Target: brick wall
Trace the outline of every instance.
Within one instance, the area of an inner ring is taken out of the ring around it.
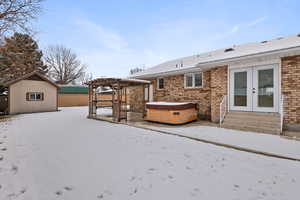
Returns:
[[[165,101],[188,102],[194,102],[198,104],[199,108],[199,117],[201,118],[210,119],[211,113],[210,100],[210,72],[203,72],[203,88],[184,88],[184,75],[180,75],[167,77],[164,78],[164,89],[157,89],[157,79],[152,80],[153,86],[153,91],[154,101]]]
[[[219,122],[220,110],[220,104],[223,97],[223,96],[227,94],[227,85],[228,67],[226,66],[221,67],[215,68],[211,70],[211,120],[214,122]]]
[[[134,87],[129,87],[127,90],[127,103],[131,105],[131,110],[134,112],[143,112],[143,86],[136,86]]]
[[[285,97],[284,106],[284,123],[285,125],[290,124],[299,124],[300,122],[300,56],[294,56],[292,57],[287,57],[282,59],[282,67],[281,71],[282,75],[281,88],[282,86],[282,92]]]
[[[212,120],[214,122],[219,122],[219,106],[221,99],[227,92],[227,66],[222,66],[203,73],[203,88],[184,88],[184,75],[178,75],[174,76],[164,77],[164,89],[157,89],[157,79],[151,79],[153,86],[153,93],[154,101],[163,101],[190,102],[194,102],[198,104],[199,112],[199,118],[204,119]],[[142,110],[141,102],[142,102],[142,87],[133,87],[128,90],[128,100],[133,106],[135,110],[140,111]]]

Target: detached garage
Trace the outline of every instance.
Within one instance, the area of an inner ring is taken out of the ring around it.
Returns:
[[[88,106],[88,89],[86,86],[78,85],[61,85],[58,94],[58,103],[59,107],[63,107],[82,106]]]
[[[3,108],[4,112],[8,114],[29,113],[38,112],[57,111],[58,105],[57,96],[57,92],[60,87],[43,75],[37,72],[33,72],[25,75],[16,79],[7,81],[2,80],[1,87],[2,92],[5,90],[4,94],[6,94],[8,103],[6,108]]]

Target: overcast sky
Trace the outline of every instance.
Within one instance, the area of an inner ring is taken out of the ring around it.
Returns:
[[[143,66],[147,68],[168,60],[243,43],[267,40],[300,32],[300,1],[294,0],[258,0],[244,1],[216,0],[192,0],[188,1],[180,0],[87,0],[48,0],[43,3],[45,9],[35,26],[38,31],[37,38],[42,49],[49,45],[56,44],[61,44],[71,48],[79,55],[81,60],[89,66],[88,71],[93,73],[94,78],[101,76],[126,77],[129,73],[130,68]]]

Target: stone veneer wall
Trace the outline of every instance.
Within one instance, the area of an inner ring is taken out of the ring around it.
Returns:
[[[284,124],[288,126],[291,125],[293,126],[298,124],[298,128],[299,128],[300,120],[300,56],[294,56],[290,57],[286,57],[282,59],[282,65],[281,72],[282,76],[281,83],[282,94],[284,95]]]

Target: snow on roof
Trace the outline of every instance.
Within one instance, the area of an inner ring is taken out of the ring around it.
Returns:
[[[118,83],[123,84],[129,84],[133,85],[142,84],[149,84],[152,82],[145,80],[138,79],[126,78],[116,78],[108,77],[110,78],[104,77],[100,77],[102,78],[99,78],[92,80],[87,83],[87,85],[100,85],[104,86]]]
[[[267,53],[274,52],[287,49],[300,47],[300,34],[296,35],[289,35],[291,36],[277,38],[272,40],[253,43],[248,43],[240,45],[235,45],[231,47],[221,49],[209,52],[186,57],[173,60],[162,63],[146,70],[135,74],[131,76],[136,78],[149,77],[160,74],[161,73],[165,73],[177,71],[181,71],[198,66],[203,65],[210,63],[227,60],[234,59],[246,56],[250,56]]]
[[[112,93],[114,91],[111,89],[106,89],[108,90],[103,90],[98,92],[98,93],[103,94],[108,93]]]
[[[161,102],[149,102],[145,104],[148,105],[163,105],[172,106],[175,105],[173,106],[178,105],[184,105],[191,104],[191,102],[165,102],[159,101]]]

